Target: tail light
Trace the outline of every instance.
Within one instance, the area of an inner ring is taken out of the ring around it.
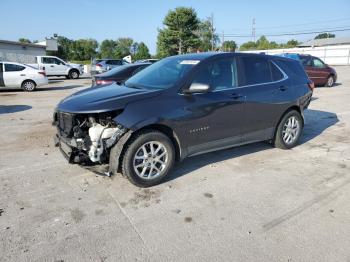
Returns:
[[[44,76],[45,78],[46,76],[46,75],[45,71],[39,71],[38,74],[40,74]]]
[[[315,85],[313,81],[309,80],[308,82],[308,86],[311,91],[313,91],[313,90],[315,87]]]
[[[94,66],[98,67],[102,67],[102,65],[98,63]]]
[[[104,80],[96,79],[96,85],[101,85],[110,84],[114,82],[113,80]]]

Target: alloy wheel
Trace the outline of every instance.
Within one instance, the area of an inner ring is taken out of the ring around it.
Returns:
[[[154,179],[159,176],[160,176],[162,172],[166,167],[168,163],[168,153],[165,146],[161,143],[157,141],[151,141],[142,145],[136,152],[133,162],[133,167],[135,172],[140,178],[149,180]]]
[[[283,141],[287,144],[291,144],[295,142],[299,135],[300,131],[300,125],[301,127],[299,120],[294,116],[290,116],[285,123],[283,127],[282,134]]]

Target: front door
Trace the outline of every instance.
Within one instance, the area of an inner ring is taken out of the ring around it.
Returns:
[[[42,57],[42,63],[45,68],[45,71],[47,75],[65,75],[66,71],[66,66],[63,62],[56,58],[52,57]]]
[[[243,109],[244,97],[240,95],[237,80],[237,67],[236,60],[233,56],[232,58],[224,58],[208,62],[200,67],[194,77],[192,83],[198,83],[210,85],[210,91],[203,94],[195,94],[183,97],[187,100],[186,112],[187,110],[192,118],[187,123],[186,129],[188,133],[187,141],[189,141],[188,153],[191,155],[215,149],[228,147],[234,145],[240,144],[242,139]]]

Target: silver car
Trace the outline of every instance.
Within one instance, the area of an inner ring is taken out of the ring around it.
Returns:
[[[110,70],[110,69],[123,65],[127,64],[129,63],[122,59],[95,59],[97,60],[93,60],[91,68],[91,75],[99,74]]]

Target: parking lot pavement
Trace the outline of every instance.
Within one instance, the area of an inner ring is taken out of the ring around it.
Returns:
[[[174,174],[165,182],[158,186],[147,189],[138,189],[119,175],[110,178],[98,176],[76,165],[69,165],[51,141],[55,131],[51,125],[52,111],[60,99],[89,85],[91,80],[87,78],[78,80],[54,79],[48,86],[39,88],[38,92],[0,91],[0,261],[270,261],[350,261],[350,67],[337,67],[339,84],[332,88],[316,88],[309,110],[305,112],[306,119],[305,130],[300,146],[288,151],[276,149],[264,143],[260,143],[189,158],[176,166]]]

